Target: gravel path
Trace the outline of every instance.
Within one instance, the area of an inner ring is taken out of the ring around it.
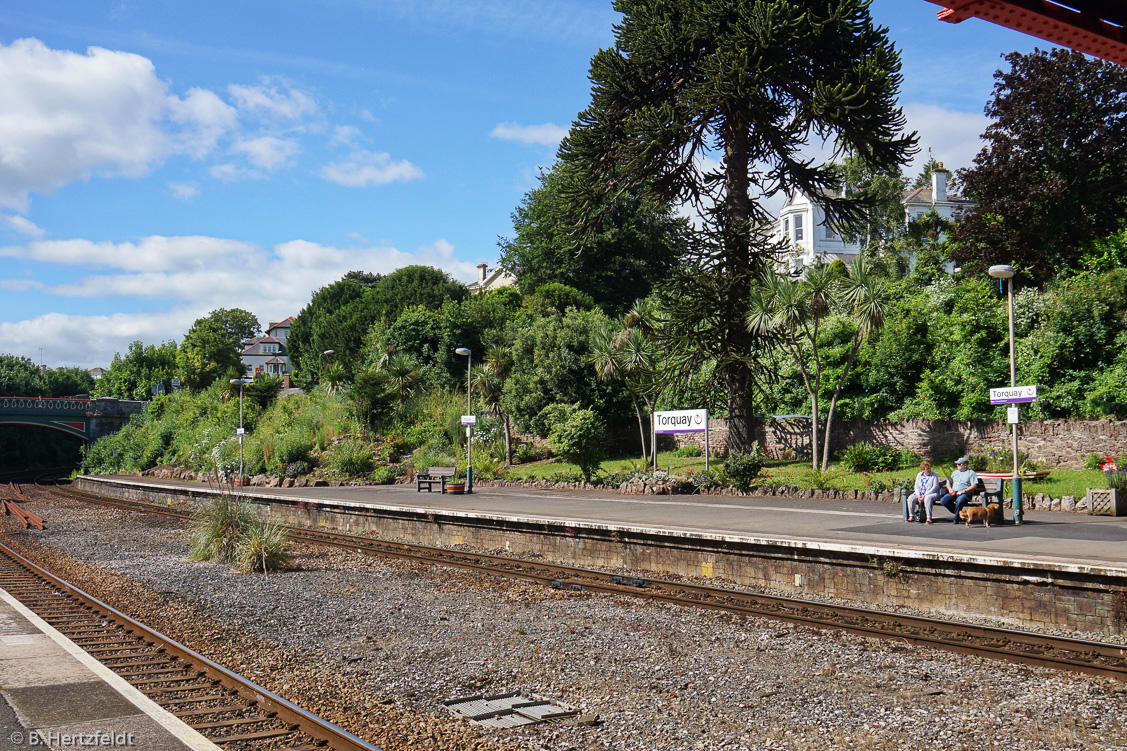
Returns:
[[[61,575],[222,664],[390,751],[410,749],[574,751],[720,749],[1127,749],[1127,686],[1103,679],[1068,675],[748,618],[605,595],[565,592],[448,569],[389,561],[321,548],[299,548],[299,570],[282,574],[240,576],[219,565],[187,562],[188,532],[177,522],[43,498],[29,505],[49,521],[46,532],[20,532],[10,537],[27,555],[59,568]],[[548,695],[600,719],[593,727],[567,721],[518,730],[490,730],[456,719],[440,703],[451,698],[520,689]]]

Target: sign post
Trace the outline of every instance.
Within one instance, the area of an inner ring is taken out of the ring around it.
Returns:
[[[1012,486],[1012,505],[1015,523],[1019,525],[1023,523],[1023,514],[1020,469],[1018,463],[1018,427],[1020,419],[1018,403],[1030,403],[1037,400],[1037,385],[1031,386],[1012,386],[1008,388],[990,388],[990,404],[995,405],[1007,404],[1016,405],[1007,408],[1007,421],[1012,427],[1012,445],[1013,463]]]
[[[654,469],[657,469],[657,454],[656,435],[661,434],[669,434],[683,432],[703,432],[705,436],[705,470],[709,470],[709,446],[708,413],[707,409],[696,409],[694,410],[687,410],[655,412],[653,422],[653,447]]]
[[[461,416],[461,424],[466,426],[467,446],[467,470],[466,493],[472,493],[472,426],[476,425],[476,415],[470,414]]]

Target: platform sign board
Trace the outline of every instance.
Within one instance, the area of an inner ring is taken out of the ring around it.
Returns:
[[[652,421],[653,437],[651,444],[654,448],[653,455],[654,468],[657,469],[657,435],[688,432],[704,432],[704,445],[705,467],[707,472],[709,465],[709,453],[708,413],[706,409],[654,412]]]
[[[1024,386],[997,388],[990,389],[990,402],[992,405],[1016,403],[1025,403],[1037,401],[1037,385],[1032,386]]]
[[[476,415],[461,415],[461,424],[467,426],[471,426],[476,425]]]
[[[656,433],[661,434],[684,432],[705,432],[707,428],[707,410],[703,409],[687,410],[654,412],[654,429]]]

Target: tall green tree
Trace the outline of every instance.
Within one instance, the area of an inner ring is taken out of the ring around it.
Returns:
[[[131,343],[125,355],[116,352],[110,366],[95,385],[95,395],[134,400],[146,400],[151,398],[153,385],[159,382],[170,382],[177,374],[177,344],[172,341],[157,345],[147,345],[137,340]]]
[[[8,354],[0,355],[0,396],[27,396],[40,395],[42,386],[39,369],[30,358]]]
[[[522,291],[532,294],[547,283],[555,282],[586,292],[609,316],[622,315],[634,299],[648,295],[654,284],[664,278],[678,257],[685,232],[685,220],[676,217],[669,203],[660,203],[636,191],[613,196],[611,205],[601,212],[598,225],[585,235],[578,235],[568,217],[565,192],[567,164],[557,162],[551,169],[540,174],[539,186],[528,192],[512,216],[515,236],[500,241],[502,267],[514,274]]]
[[[1123,228],[1127,193],[1127,68],[1068,50],[1056,49],[1028,54],[1012,53],[1005,57],[1011,69],[996,72],[994,94],[985,111],[993,120],[983,137],[987,144],[974,159],[974,166],[958,173],[969,196],[978,204],[960,223],[953,236],[958,245],[953,254],[966,271],[980,271],[992,264],[1013,263],[1024,281],[1039,285],[1059,273],[1084,267],[1082,248]]]
[[[366,293],[380,281],[381,276],[360,271],[351,271],[339,280],[316,291],[308,305],[300,311],[291,325],[287,346],[295,380],[304,388],[310,388],[318,382],[323,365],[322,352],[333,350],[333,362],[340,364],[344,372],[344,380],[351,381],[358,366],[359,355],[365,335],[378,316],[366,300]]]
[[[240,362],[238,343],[217,319],[209,316],[197,320],[186,334],[177,352],[177,368],[185,387],[198,390],[206,388],[216,381],[219,377],[232,369],[239,368]]]
[[[894,170],[909,157],[915,138],[899,135],[906,121],[896,103],[900,79],[898,56],[884,30],[873,25],[866,0],[616,0],[615,7],[624,17],[615,28],[616,45],[598,52],[591,62],[592,98],[561,145],[560,156],[574,176],[567,185],[570,218],[592,237],[613,198],[637,193],[661,202],[689,204],[700,218],[663,301],[670,315],[661,337],[677,373],[686,380],[710,362],[727,392],[731,449],[748,451],[752,443],[753,400],[760,380],[768,376],[755,353],[767,343],[744,327],[750,289],[772,262],[771,218],[762,201],[780,189],[822,196],[834,183],[835,171],[802,155],[802,147],[812,139],[834,141],[842,153],[855,153],[876,172]],[[834,226],[856,230],[871,202],[864,196],[828,196],[823,204]]]

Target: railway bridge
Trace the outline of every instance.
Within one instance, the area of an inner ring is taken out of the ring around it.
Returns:
[[[0,425],[27,425],[43,427],[61,431],[89,442],[118,430],[128,422],[131,416],[141,412],[144,402],[119,400],[114,398],[94,398],[0,397]]]

